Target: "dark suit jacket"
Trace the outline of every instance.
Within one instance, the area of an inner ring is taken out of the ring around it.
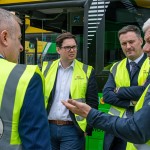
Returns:
[[[92,107],[93,108],[98,109],[98,91],[97,84],[95,76],[95,72],[93,69],[89,78],[88,83],[86,94],[86,103]],[[50,96],[48,105],[47,109],[47,113],[49,113],[51,105],[52,105],[55,93],[56,84],[57,76],[56,78],[53,89],[52,90],[51,96]],[[77,123],[74,117],[74,113],[73,115],[70,111],[70,115],[74,123],[79,130],[79,134],[83,134],[82,130],[78,127]],[[92,128],[87,125],[87,129],[86,131],[88,135],[91,135],[92,133]]]
[[[138,101],[138,100],[147,86],[150,82],[150,77],[149,75],[144,85],[142,86],[138,86],[138,77],[140,69],[143,63],[147,57],[145,53],[143,57],[139,62],[138,65],[139,69],[135,74],[131,80],[131,86],[129,87],[120,87],[118,93],[115,93],[114,90],[116,87],[115,81],[113,76],[110,72],[110,74],[106,83],[103,90],[103,97],[105,102],[110,104],[116,106],[127,108],[128,108],[130,104],[130,100],[134,100]],[[130,72],[129,69],[129,64],[127,60],[127,64],[126,66],[128,71]]]
[[[108,103],[112,105],[121,107],[125,108],[129,108],[130,104],[130,100],[133,100],[138,101],[140,97],[149,83],[150,83],[150,76],[148,76],[147,80],[143,86],[138,86],[138,77],[140,69],[143,63],[147,57],[147,56],[145,53],[144,55],[140,61],[139,61],[138,65],[138,69],[136,73],[134,75],[132,79],[130,79],[131,86],[129,87],[120,87],[118,92],[116,93],[115,94],[114,89],[116,88],[116,84],[113,75],[110,73],[109,77],[104,87],[103,92],[103,96],[105,103]],[[114,137],[115,139],[114,135],[108,134],[106,132],[105,136],[104,145],[104,150],[109,150],[111,146],[113,143]],[[129,73],[130,75],[130,66],[128,60],[126,66]],[[123,148],[121,149],[123,150]]]
[[[50,140],[49,129],[49,125],[47,119],[47,115],[44,102],[43,87],[41,77],[37,74],[35,73],[29,84],[26,92],[24,101],[20,114],[19,130],[19,134],[23,144],[23,149],[26,150],[31,150],[35,149],[44,150],[51,150]]]
[[[138,111],[130,118],[118,118],[120,117],[110,115],[93,109],[92,108],[87,117],[87,121],[89,124],[90,125],[94,127],[105,131],[109,133],[113,134],[117,137],[121,138],[132,143],[139,144],[143,144],[150,140],[150,99],[150,93],[148,89],[148,91],[144,101],[143,107]]]

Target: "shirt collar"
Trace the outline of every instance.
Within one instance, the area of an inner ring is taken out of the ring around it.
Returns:
[[[72,68],[70,67],[74,68],[75,62],[76,61],[73,61],[70,66],[69,66],[65,69]],[[62,67],[63,69],[63,67],[60,61],[59,62],[59,67]]]
[[[0,57],[4,58],[5,57],[1,54],[0,53]]]
[[[142,53],[142,55],[138,58],[135,60],[134,61],[137,65],[138,64],[140,60],[141,60],[144,55],[144,53]],[[132,60],[128,59],[129,61],[129,63],[133,61]]]

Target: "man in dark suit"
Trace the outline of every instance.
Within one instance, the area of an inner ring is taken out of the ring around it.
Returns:
[[[18,17],[6,10],[0,8],[0,71],[0,79],[1,77],[0,86],[1,90],[0,91],[0,149],[3,150],[51,150],[49,128],[47,118],[44,99],[44,80],[42,75],[38,67],[39,66],[30,66],[17,64],[18,62],[19,53],[24,50],[21,44],[21,32],[20,27],[21,21]]]
[[[140,29],[137,27],[133,25],[129,25],[124,27],[118,32],[118,37],[124,54],[125,54],[126,58],[121,61],[114,64],[110,71],[110,74],[108,79],[105,85],[103,90],[103,94],[104,102],[112,105],[110,109],[109,113],[113,115],[117,115],[124,118],[133,116],[134,107],[140,97],[147,86],[150,82],[150,77],[149,77],[147,72],[149,72],[149,61],[147,57],[143,52],[142,47],[143,41],[141,37]],[[106,132],[105,134],[104,143],[104,150],[125,150],[126,148],[126,142],[119,138],[113,135]]]
[[[117,137],[121,138],[126,141],[132,142],[133,143],[128,143],[128,145],[127,149],[131,149],[138,150],[138,149],[143,150],[149,150],[150,148],[150,116],[150,84],[149,84],[138,101],[135,107],[135,113],[129,118],[121,118],[117,116],[113,116],[105,113],[103,113],[97,110],[92,109],[91,107],[86,104],[81,103],[71,100],[70,99],[67,103],[66,101],[62,101],[63,104],[74,113],[75,113],[82,116],[87,118],[87,120],[88,124],[96,128],[98,128],[107,132],[113,134]],[[150,58],[150,19],[149,19],[144,23],[143,30],[145,34],[144,40],[145,38],[145,44],[143,48],[143,51],[148,54],[146,55]]]
[[[48,104],[47,108],[49,124],[50,124],[51,138],[52,148],[59,150],[84,150],[85,140],[85,135],[91,135],[92,129],[86,122],[85,118],[72,113],[61,103],[61,100],[66,100],[70,98],[76,99],[77,101],[81,101],[88,104],[92,107],[98,109],[98,97],[97,86],[93,67],[88,65],[84,64],[76,59],[77,51],[78,51],[77,46],[77,42],[76,37],[69,32],[67,32],[59,35],[56,39],[57,52],[60,54],[60,59],[56,60],[52,62],[44,62],[43,64],[42,71],[45,77],[46,87],[46,96],[48,99]]]

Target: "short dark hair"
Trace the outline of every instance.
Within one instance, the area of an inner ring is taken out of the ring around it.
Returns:
[[[128,32],[133,32],[139,37],[141,37],[141,32],[139,28],[137,26],[133,25],[127,25],[129,26],[125,26],[118,31],[118,39],[122,33],[123,34],[124,34]]]
[[[77,41],[75,35],[73,35],[73,34],[69,32],[67,32],[60,34],[56,39],[56,45],[57,47],[61,47],[64,40],[67,39],[74,39],[77,45]]]

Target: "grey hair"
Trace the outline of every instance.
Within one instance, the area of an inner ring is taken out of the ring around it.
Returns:
[[[3,30],[9,30],[11,35],[15,30],[15,27],[14,22],[16,21],[20,26],[22,23],[22,22],[20,18],[8,11],[4,9],[0,8],[0,32]]]
[[[149,27],[150,29],[150,17],[144,24],[142,28],[143,32],[145,33],[146,32]]]

